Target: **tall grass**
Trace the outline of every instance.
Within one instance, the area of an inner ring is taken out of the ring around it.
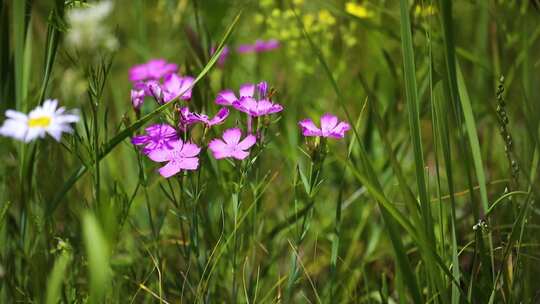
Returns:
[[[81,119],[73,134],[65,134],[60,143],[48,138],[26,144],[0,137],[0,302],[95,303],[536,303],[540,297],[534,280],[538,274],[538,168],[540,159],[538,83],[538,52],[540,31],[535,27],[540,11],[533,2],[491,1],[476,3],[465,1],[292,1],[116,1],[109,22],[120,44],[115,51],[73,50],[64,38],[71,30],[65,14],[73,7],[96,5],[74,1],[12,1],[0,3],[0,110],[15,109],[26,113],[50,97],[70,108],[79,108]],[[216,160],[203,143],[221,136],[226,127],[248,128],[245,115],[234,111],[224,125],[183,134],[203,147],[198,171],[182,172],[167,180],[156,172],[157,166],[132,145],[129,138],[142,133],[148,124],[170,122],[182,104],[197,112],[216,113],[219,107],[213,102],[218,92],[265,80],[270,83],[274,101],[284,105],[283,113],[249,121],[260,138],[245,160]],[[154,105],[147,101],[140,110],[134,111],[129,98],[128,68],[152,58],[165,58],[180,65],[181,75],[194,75],[191,100]],[[296,123],[306,117],[317,119],[325,112],[335,113],[352,127],[343,140],[303,137]],[[272,38],[280,40],[279,50],[244,55],[235,50],[241,44]],[[229,50],[224,66],[218,59]]]

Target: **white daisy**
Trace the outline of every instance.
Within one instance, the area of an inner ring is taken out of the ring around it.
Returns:
[[[11,110],[7,110],[5,114],[7,118],[4,123],[0,128],[0,135],[14,138],[21,141],[28,142],[35,140],[37,138],[44,138],[47,133],[51,135],[56,141],[60,141],[62,133],[66,132],[71,133],[73,130],[69,124],[79,121],[79,116],[74,112],[66,112],[64,107],[57,108],[58,100],[45,100],[43,105],[38,106],[27,115],[17,111]]]

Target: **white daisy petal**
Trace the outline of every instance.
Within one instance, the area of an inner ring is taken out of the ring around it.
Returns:
[[[28,128],[26,133],[24,137],[24,141],[28,143],[40,137],[42,137],[40,134],[41,129],[35,128]]]
[[[26,114],[17,111],[11,110],[7,110],[5,114],[6,116],[7,117],[12,119],[26,122],[27,120],[28,119]]]
[[[4,123],[0,129],[0,135],[13,138],[19,140],[24,140],[25,135],[28,129],[26,122],[22,122],[17,120],[11,119],[7,119]]]
[[[53,137],[57,142],[60,142],[61,138],[63,132],[61,128],[49,128],[48,130],[47,128],[47,133]]]

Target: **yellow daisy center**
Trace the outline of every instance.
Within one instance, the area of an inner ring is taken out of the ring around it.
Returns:
[[[40,116],[42,117],[30,118],[28,121],[28,127],[32,128],[35,127],[39,127],[43,128],[49,126],[51,122],[51,118],[47,116]]]

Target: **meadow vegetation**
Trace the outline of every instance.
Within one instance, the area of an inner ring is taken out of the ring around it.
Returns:
[[[540,303],[539,207],[537,201],[539,156],[540,4],[535,0],[394,0],[154,0],[79,1],[71,0],[3,0],[0,4],[0,288],[0,303],[511,303]]]

